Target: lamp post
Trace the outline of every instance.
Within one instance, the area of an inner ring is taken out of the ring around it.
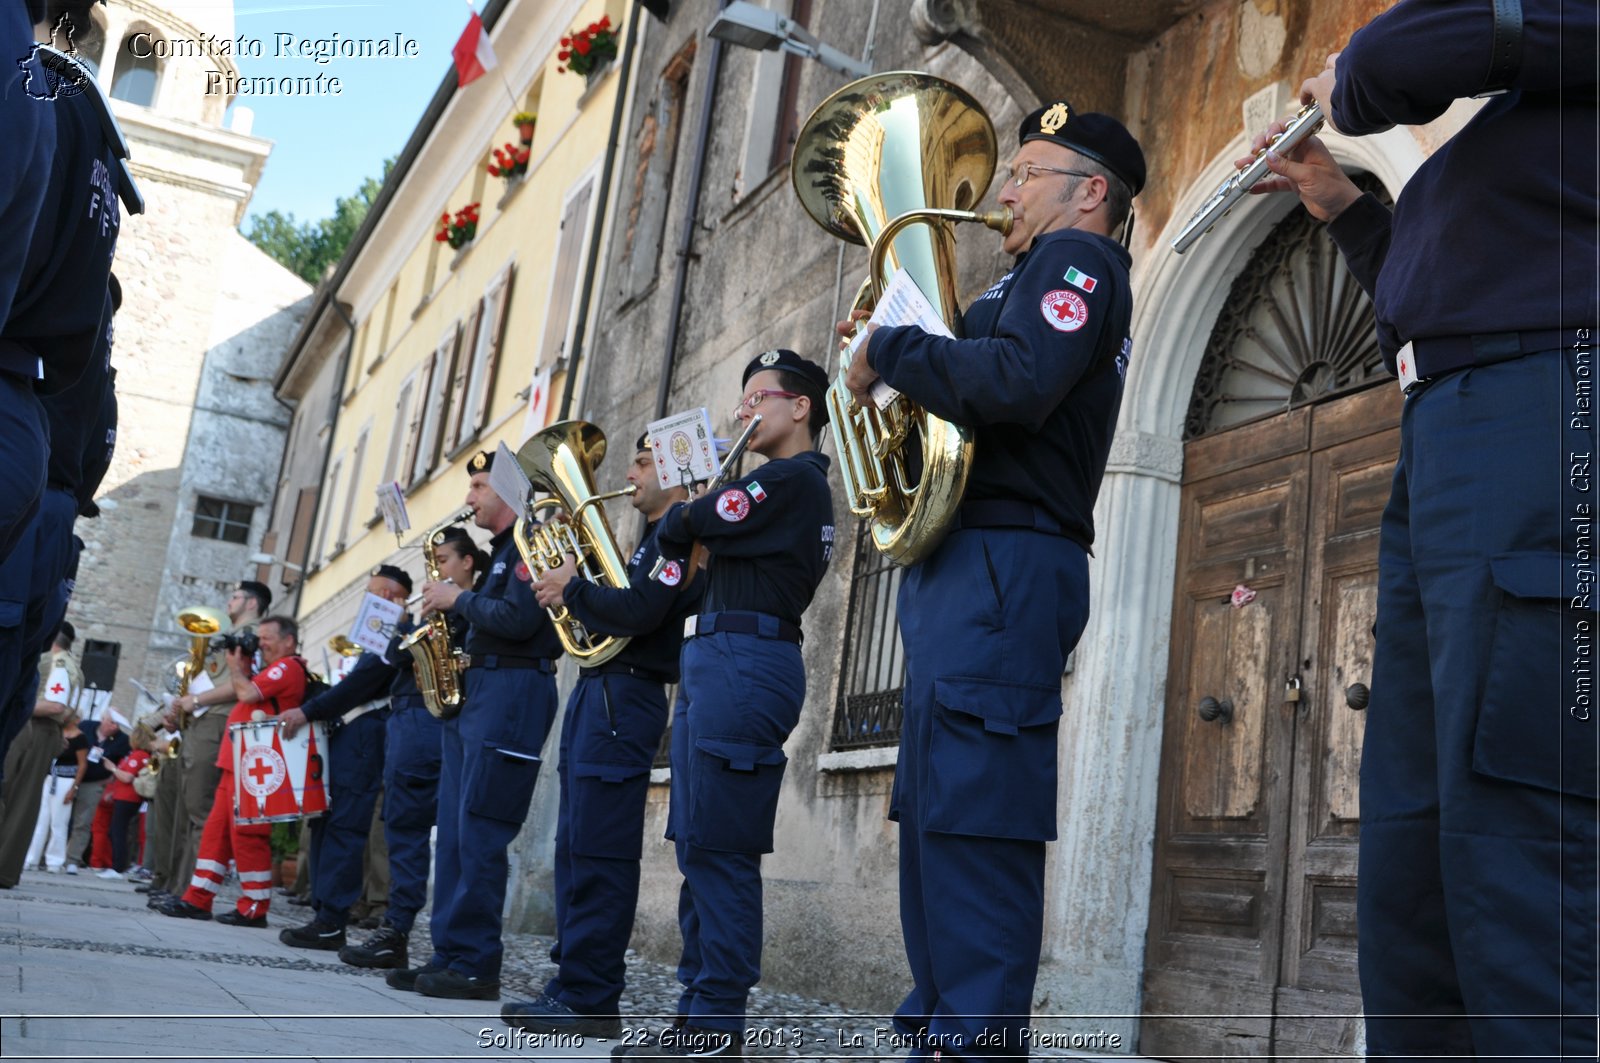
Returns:
[[[822,42],[804,28],[785,16],[744,0],[734,0],[719,13],[707,30],[709,36],[729,43],[758,50],[781,50],[817,61],[828,68],[855,78],[864,77],[874,72],[870,66]]]

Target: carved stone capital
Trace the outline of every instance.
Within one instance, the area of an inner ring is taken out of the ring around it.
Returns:
[[[929,46],[961,36],[977,37],[981,27],[977,0],[912,0],[910,18],[914,34],[921,43]]]

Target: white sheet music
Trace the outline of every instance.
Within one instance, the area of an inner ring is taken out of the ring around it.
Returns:
[[[870,324],[884,326],[915,325],[931,335],[949,337],[953,335],[931,302],[905,269],[897,271],[890,279],[869,320]],[[881,411],[900,394],[880,379],[872,384],[871,393],[874,402]],[[861,341],[859,337],[851,343],[849,354],[853,357],[856,346]]]

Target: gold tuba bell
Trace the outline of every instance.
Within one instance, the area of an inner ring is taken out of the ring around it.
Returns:
[[[539,575],[562,564],[565,555],[574,555],[580,576],[592,582],[618,589],[630,586],[626,560],[620,552],[601,502],[633,494],[634,486],[602,494],[595,490],[594,471],[605,458],[606,435],[595,425],[577,419],[553,424],[535,435],[517,451],[517,462],[534,486],[550,496],[530,503],[515,525],[514,536],[520,556],[531,571]],[[565,606],[548,610],[565,651],[584,666],[595,666],[610,660],[629,643],[626,637],[592,635]],[[535,528],[529,514],[547,506],[558,506],[562,511]]]
[[[871,248],[871,270],[856,299],[856,309],[870,309],[882,294],[888,265],[908,271],[954,333],[960,335],[952,222],[975,221],[1005,234],[1011,227],[1010,208],[980,213],[972,210],[990,185],[998,159],[996,134],[979,101],[956,85],[925,73],[901,71],[873,75],[848,84],[820,104],[801,129],[793,154],[791,180],[806,212],[830,234]],[[974,456],[971,430],[934,416],[901,395],[883,410],[857,403],[840,373],[827,397],[841,475],[853,514],[868,519],[874,546],[896,564],[909,565],[927,556],[947,532],[959,505]]]

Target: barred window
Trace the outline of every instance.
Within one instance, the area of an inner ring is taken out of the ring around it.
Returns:
[[[897,624],[897,596],[903,572],[873,547],[870,533],[863,527],[857,531],[837,706],[830,746],[836,751],[898,744],[900,733],[906,664]]]
[[[228,501],[199,495],[191,535],[245,545],[248,541],[255,505]]]

